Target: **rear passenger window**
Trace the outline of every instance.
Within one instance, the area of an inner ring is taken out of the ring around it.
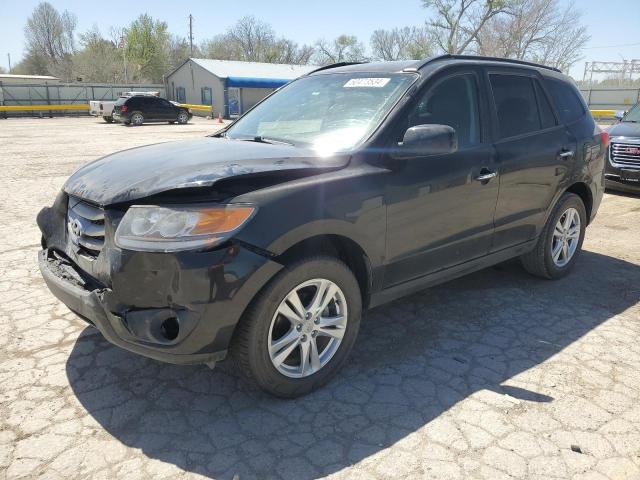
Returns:
[[[565,123],[569,123],[578,119],[584,115],[585,111],[582,100],[578,97],[578,93],[576,92],[574,87],[561,81],[546,79],[545,82],[552,96],[559,113],[561,120]]]
[[[538,101],[540,116],[541,121],[543,129],[552,127],[558,124],[557,123],[548,99],[545,93],[542,89],[538,81],[534,81],[536,94]]]
[[[500,138],[511,137],[536,131],[541,129],[541,124],[534,87],[531,78],[523,76],[496,74],[491,74],[490,80],[497,111]]]

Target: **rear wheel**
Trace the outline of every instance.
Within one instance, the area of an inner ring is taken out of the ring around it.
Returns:
[[[144,117],[142,113],[138,111],[132,112],[130,120],[131,125],[138,126],[142,125],[144,122]]]
[[[103,120],[107,123],[112,123],[113,121],[113,117],[109,116],[103,116]]]
[[[361,314],[361,295],[358,284],[353,274],[344,263],[329,257],[316,257],[300,261],[282,271],[254,301],[239,325],[231,350],[242,374],[267,392],[280,397],[295,397],[305,394],[326,383],[339,369],[348,357],[357,336]]]
[[[188,123],[189,119],[189,116],[187,112],[182,110],[182,111],[179,112],[177,118],[177,122],[180,124],[184,124]]]
[[[552,279],[561,278],[570,271],[579,255],[584,238],[587,220],[586,211],[583,201],[579,196],[571,193],[565,193],[560,199],[547,221],[534,250],[522,256],[521,260],[524,267],[531,274],[545,278]]]

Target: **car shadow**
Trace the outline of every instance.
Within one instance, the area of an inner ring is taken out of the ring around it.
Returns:
[[[145,455],[212,478],[261,478],[310,479],[340,471],[409,436],[460,401],[479,392],[523,402],[553,402],[553,389],[527,377],[526,372],[577,340],[608,319],[636,304],[639,299],[640,267],[613,257],[584,251],[572,274],[553,283],[528,276],[515,261],[505,263],[374,309],[367,314],[350,360],[333,382],[318,391],[296,400],[279,400],[252,389],[240,381],[228,364],[222,363],[213,372],[204,366],[180,367],[145,359],[106,343],[95,329],[87,328],[78,339],[67,362],[67,375],[77,399],[105,430],[127,446],[142,450]]]

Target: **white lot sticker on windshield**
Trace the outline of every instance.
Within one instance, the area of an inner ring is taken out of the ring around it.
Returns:
[[[385,86],[390,80],[390,78],[354,78],[347,81],[343,88],[353,88],[357,87],[374,88],[381,88]]]

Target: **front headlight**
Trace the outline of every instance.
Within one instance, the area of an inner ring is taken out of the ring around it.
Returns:
[[[244,205],[190,206],[173,206],[169,207],[134,205],[126,212],[117,229],[115,236],[115,244],[121,248],[133,250],[167,252],[196,249],[209,248],[226,240],[238,230],[255,213],[255,208]]]

